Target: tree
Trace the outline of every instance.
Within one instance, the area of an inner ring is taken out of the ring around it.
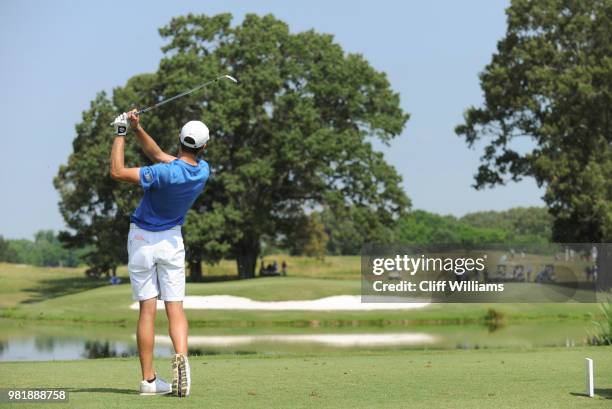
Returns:
[[[6,239],[0,235],[0,262],[17,262],[17,255],[14,249],[10,245],[10,241]]]
[[[546,187],[544,199],[553,218],[553,240],[571,242],[594,241],[599,242],[612,240],[612,127],[612,3],[608,0],[585,0],[581,1],[549,0],[545,1],[513,0],[507,11],[508,26],[506,36],[498,43],[497,51],[480,76],[481,87],[484,92],[485,104],[482,108],[469,107],[464,116],[465,123],[456,127],[456,133],[464,137],[470,147],[483,140],[486,145],[475,180],[475,188],[504,184],[508,176],[516,181],[524,177],[534,177],[538,185]],[[534,148],[525,151],[525,145],[515,143],[521,137],[529,138]]]
[[[326,247],[329,237],[325,230],[325,226],[321,220],[320,214],[314,213],[305,217],[297,224],[292,234],[287,239],[287,246],[290,250],[290,253],[294,255],[305,255],[309,257],[315,257],[319,259],[323,259],[326,252]]]
[[[349,206],[340,210],[333,210],[328,207],[324,208],[320,213],[322,221],[329,239],[327,243],[327,250],[330,254],[345,255],[354,255],[359,254],[364,243],[368,243],[387,244],[396,242],[398,238],[395,224],[391,225],[381,223],[378,217],[374,214],[366,209],[355,206]]]
[[[480,228],[461,221],[452,216],[443,216],[421,210],[415,210],[401,218],[397,226],[399,239],[404,244],[411,244],[421,246],[463,245],[468,246],[473,246],[504,243],[510,241],[512,236],[510,232],[497,228]]]
[[[55,180],[62,197],[60,206],[65,219],[74,232],[65,239],[79,243],[91,243],[114,264],[125,258],[124,238],[127,228],[126,214],[135,207],[139,189],[117,185],[106,175],[111,139],[109,124],[113,112],[128,110],[137,101],[148,103],[171,96],[222,73],[227,73],[241,79],[242,85],[220,84],[206,89],[203,93],[178,100],[162,107],[141,121],[165,150],[175,150],[179,126],[188,120],[200,119],[209,125],[213,138],[206,153],[211,169],[211,177],[205,190],[190,212],[184,229],[190,267],[198,274],[201,260],[213,262],[227,256],[236,258],[240,278],[253,277],[262,237],[288,237],[306,214],[324,206],[339,214],[349,207],[355,207],[371,227],[391,226],[410,204],[400,187],[401,177],[371,145],[373,137],[387,144],[401,132],[409,116],[399,107],[399,95],[392,91],[384,73],[375,71],[361,55],[345,53],[331,36],[310,31],[292,34],[285,23],[271,16],[247,15],[240,25],[231,26],[231,14],[211,16],[190,14],[173,20],[159,32],[168,43],[162,48],[165,54],[156,73],[134,76],[124,87],[115,89],[111,103],[103,93],[99,95],[77,129],[74,152]],[[133,142],[128,140],[125,163],[136,165],[145,161]],[[114,246],[122,243],[123,249],[115,251]]]
[[[327,253],[334,255],[352,255],[359,254],[362,245],[367,242],[381,242],[378,240],[367,240],[362,237],[359,231],[360,224],[353,218],[344,216],[332,212],[328,209],[324,209],[321,213],[321,217],[325,227],[325,230],[329,239],[327,243]]]
[[[59,239],[70,249],[90,247],[91,251],[84,255],[84,260],[91,266],[86,274],[95,276],[115,270],[117,266],[124,263],[127,258],[126,238],[129,226],[128,216],[137,203],[139,190],[135,187],[114,182],[109,176],[110,151],[113,139],[113,130],[109,125],[116,110],[103,91],[92,101],[88,110],[83,113],[83,121],[76,126],[77,135],[73,143],[73,152],[70,156],[67,164],[60,167],[58,174],[54,179],[54,184],[60,195],[60,212],[71,231],[60,232]],[[143,160],[143,154],[139,157],[132,138],[125,142],[129,147],[126,151],[126,163],[135,163],[136,158]],[[143,80],[140,76],[131,80],[126,88],[130,89]]]
[[[464,216],[459,220],[478,228],[489,228],[493,227],[508,231],[515,235],[527,235],[536,236],[545,240],[550,240],[552,233],[552,218],[545,207],[519,207],[501,211],[484,211],[469,213]]]
[[[86,249],[77,250],[67,249],[63,247],[57,235],[51,230],[42,230],[35,233],[35,237],[34,241],[25,239],[5,240],[0,235],[0,261],[33,265],[53,267],[60,266],[73,267],[78,266]]]

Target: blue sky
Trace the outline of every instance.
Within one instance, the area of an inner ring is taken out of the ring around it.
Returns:
[[[62,230],[64,224],[58,210],[58,196],[51,184],[59,166],[67,160],[75,133],[74,126],[97,92],[121,85],[134,74],[156,71],[163,42],[156,31],[172,17],[189,12],[212,14],[230,11],[239,22],[246,13],[272,13],[289,24],[293,32],[310,29],[333,34],[346,51],[361,53],[377,69],[387,72],[392,86],[401,96],[401,105],[412,116],[402,135],[388,148],[381,147],[387,159],[403,176],[403,185],[415,208],[460,216],[471,211],[492,209],[501,210],[516,206],[542,205],[542,190],[531,180],[477,192],[471,187],[481,151],[469,149],[453,132],[467,106],[482,104],[482,94],[478,82],[478,74],[489,61],[498,41],[505,33],[505,10],[509,1],[472,0],[466,1],[280,1],[192,1],[170,2],[155,1],[103,2],[3,0],[0,4],[0,121],[2,125],[0,173],[3,193],[0,203],[0,234],[10,238],[31,237],[39,228]]]

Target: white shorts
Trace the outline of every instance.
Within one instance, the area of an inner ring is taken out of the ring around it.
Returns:
[[[157,297],[165,301],[183,301],[185,293],[185,250],[180,226],[176,226],[168,230],[156,232],[144,230],[132,223],[128,235],[128,268],[134,300],[144,300]]]

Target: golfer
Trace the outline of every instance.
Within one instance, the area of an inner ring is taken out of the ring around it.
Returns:
[[[185,215],[203,189],[209,176],[209,165],[198,157],[209,141],[209,131],[205,124],[199,121],[188,121],[180,131],[178,158],[163,152],[156,143],[144,130],[135,111],[119,115],[114,122],[116,134],[112,148],[110,173],[113,180],[142,185],[144,193],[139,205],[132,215],[127,245],[129,258],[128,268],[134,299],[139,301],[140,311],[137,332],[137,341],[142,374],[140,389],[142,395],[166,394],[171,393],[177,396],[189,396],[191,384],[187,342],[188,325],[183,308],[185,289],[185,252],[181,230]],[[173,377],[172,386],[157,376],[153,368],[154,328],[157,298],[163,300],[169,324],[169,332],[175,352],[172,362]],[[132,128],[144,152],[155,165],[127,169],[124,165],[124,139],[128,128]]]

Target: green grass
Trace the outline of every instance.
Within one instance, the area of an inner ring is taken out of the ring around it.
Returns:
[[[0,263],[0,308],[13,307],[21,303],[29,303],[74,293],[107,284],[102,280],[92,280],[84,275],[84,269],[74,268],[58,268],[40,267],[18,264]]]
[[[601,316],[601,310],[594,304],[435,304],[419,310],[354,312],[346,311],[315,312],[285,311],[238,311],[222,310],[218,311],[188,310],[188,317],[193,327],[295,327],[400,326],[418,324],[443,324],[482,323],[488,309],[492,308],[502,313],[508,323],[542,320],[566,320],[589,321],[593,316]],[[0,317],[18,319],[110,323],[132,325],[137,320],[137,313],[127,307],[132,303],[130,287],[126,279],[122,285],[110,286],[105,281],[86,278],[82,269],[57,269],[5,264],[0,264]],[[259,278],[251,280],[199,283],[190,283],[187,287],[187,295],[203,295],[226,294],[266,301],[277,300],[312,299],[341,294],[360,294],[360,283],[359,279],[351,279],[358,257],[329,257],[322,261],[298,257],[288,258],[290,277]],[[125,268],[121,268],[118,274],[125,275]],[[166,319],[160,314],[159,319],[162,323]],[[347,267],[342,271],[343,259]],[[230,262],[222,262],[221,267]]]
[[[612,347],[522,349],[523,331],[551,331],[546,324],[563,321],[570,327],[588,325],[593,315],[601,315],[597,304],[569,304],[434,304],[423,309],[410,311],[332,312],[216,311],[188,310],[192,332],[218,334],[283,332],[346,332],[368,330],[389,331],[400,326],[419,331],[417,324],[437,326],[420,329],[449,337],[450,348],[459,341],[483,345],[484,317],[490,307],[503,314],[505,324],[525,323],[511,333],[513,349],[446,350],[320,351],[310,347],[289,353],[278,351],[249,355],[220,355],[192,358],[194,383],[193,396],[181,400],[169,397],[140,397],[135,392],[140,375],[136,358],[54,362],[0,362],[0,387],[65,387],[71,392],[69,407],[80,408],[246,407],[401,408],[497,408],[535,407],[539,408],[610,407],[612,400]],[[52,269],[0,264],[0,317],[17,318],[0,329],[3,337],[23,335],[24,331],[53,336],[88,333],[100,339],[114,331],[120,332],[120,339],[130,339],[138,313],[127,308],[132,303],[129,283],[111,287],[103,281],[84,278],[83,269]],[[305,258],[288,258],[289,277],[266,278],[251,280],[188,284],[187,295],[229,294],[260,300],[314,299],[337,294],[360,294],[359,257],[327,257],[324,262]],[[595,359],[597,398],[584,398],[584,359],[587,355]],[[217,265],[204,267],[205,276],[233,275],[236,267],[228,260]],[[169,362],[157,360],[160,376],[169,378]],[[18,404],[18,408],[39,408],[41,404]],[[282,256],[267,257],[266,262],[276,259],[281,264]],[[166,322],[162,313],[157,316],[160,326]],[[34,328],[22,328],[23,319]],[[126,273],[123,267],[119,272],[124,278]]]
[[[349,326],[371,326],[429,324],[435,323],[449,324],[482,322],[489,307],[502,312],[507,323],[537,320],[575,320],[588,321],[592,314],[598,315],[600,311],[595,304],[435,304],[419,310],[373,311],[288,311],[188,310],[188,318],[193,326]],[[5,318],[28,319],[61,320],[84,322],[98,322],[131,324],[137,320],[137,313],[127,307],[132,303],[130,286],[125,284],[117,286],[107,286],[58,297],[35,303],[20,305],[16,308],[0,310],[0,316]],[[187,293],[191,295],[226,294],[264,300],[308,299],[337,294],[359,294],[359,283],[351,280],[330,280],[287,277],[188,285]],[[161,313],[159,319],[163,321],[165,317]]]
[[[343,294],[351,294],[356,295],[360,294],[361,284],[359,280],[343,280],[294,277],[267,277],[250,280],[232,281],[213,283],[191,283],[187,285],[187,295],[217,295],[221,294],[245,297],[262,301],[281,301],[301,299],[301,300],[316,299],[329,296]]]
[[[18,264],[0,263],[0,308],[11,308],[23,304],[34,303],[99,287],[108,286],[107,280],[103,278],[97,279],[84,276],[85,268],[61,268],[40,267]],[[313,282],[313,288],[288,288],[287,293],[280,294],[279,300],[296,298],[303,292],[305,299],[335,294],[346,290],[348,294],[359,292],[360,264],[360,256],[329,256],[322,260],[304,257],[295,257],[281,254],[265,257],[266,264],[276,260],[279,265],[285,260],[288,265],[288,275],[293,278],[299,277],[308,278],[321,278],[347,281],[343,283]],[[222,260],[219,264],[211,265],[203,264],[204,278],[215,278],[225,276],[236,276],[235,260]],[[256,299],[265,300],[275,299],[275,294],[268,291],[260,285],[252,285],[246,291]],[[241,288],[239,283],[225,282],[213,289],[221,291],[235,291],[231,294],[240,295]],[[128,276],[126,266],[118,268],[118,274],[127,284]],[[198,295],[210,293],[202,286],[194,286]]]
[[[266,357],[261,355],[196,357],[191,358],[193,385],[192,397],[184,399],[169,397],[140,397],[135,392],[139,377],[139,367],[136,359],[113,359],[78,361],[0,363],[0,377],[3,387],[47,387],[68,388],[71,399],[67,407],[76,408],[282,408],[320,407],[325,408],[495,408],[609,408],[612,403],[612,349],[608,347],[568,349],[553,348],[518,351],[497,350],[463,351],[407,351]],[[595,363],[596,397],[592,399],[584,397],[584,357],[592,357]],[[169,362],[157,360],[159,375],[170,378]],[[39,408],[41,404],[18,404],[16,408]]]
[[[361,261],[360,256],[327,256],[323,259],[319,259],[300,256],[291,256],[283,254],[264,256],[264,265],[277,261],[279,269],[284,260],[288,266],[288,276],[295,277],[325,278],[338,279],[360,279],[361,267]],[[236,262],[232,260],[223,260],[219,263],[213,265],[203,264],[203,273],[205,277],[223,276],[229,276],[236,275]],[[259,262],[257,266],[257,271],[259,271]]]

